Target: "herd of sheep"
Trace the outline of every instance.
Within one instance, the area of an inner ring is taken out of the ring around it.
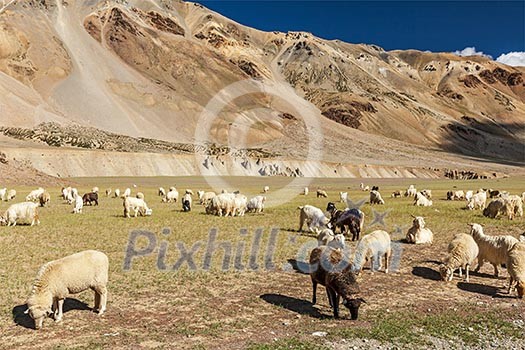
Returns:
[[[370,272],[377,267],[388,274],[391,251],[391,238],[389,233],[383,230],[376,230],[361,237],[366,216],[359,208],[353,208],[347,192],[340,192],[340,202],[347,204],[345,209],[337,209],[335,202],[329,202],[325,211],[310,205],[299,206],[300,232],[306,224],[309,231],[317,235],[318,246],[310,253],[311,278],[313,289],[312,303],[316,303],[316,289],[318,284],[324,285],[335,317],[339,316],[339,299],[343,298],[343,305],[349,309],[352,319],[357,319],[359,306],[366,301],[358,297],[359,287],[357,278],[366,263],[370,262]],[[40,328],[45,317],[51,314],[57,322],[62,319],[62,307],[67,294],[92,289],[95,293],[95,309],[100,314],[106,310],[108,271],[108,257],[102,252],[88,250],[44,264],[39,271],[27,302],[28,308],[26,312],[34,319],[36,328]],[[518,297],[522,298],[525,292],[525,233],[518,239],[509,235],[499,236],[486,235],[480,224],[471,224],[470,234],[459,233],[454,236],[448,247],[448,256],[438,269],[443,280],[451,281],[457,269],[461,278],[464,269],[468,283],[470,266],[477,260],[476,272],[486,262],[492,263],[496,278],[503,263],[506,267],[510,277],[509,292],[516,287]],[[483,210],[483,215],[492,218],[502,214],[510,219],[523,215],[524,192],[521,197],[501,191],[480,189],[475,193],[471,191],[448,191],[446,200],[465,200],[467,210]],[[263,212],[266,199],[266,195],[258,195],[250,199],[238,192],[217,194],[213,192],[197,191],[197,198],[207,214],[222,216],[241,216],[250,211],[258,213]],[[38,207],[49,205],[51,197],[42,187],[29,192],[25,202],[12,204],[0,218],[1,225],[13,226],[18,223],[39,224]],[[121,193],[119,189],[105,191],[106,196],[123,199],[124,217],[151,216],[153,211],[145,202],[144,193],[138,192],[132,197],[130,187]],[[67,187],[62,189],[62,198],[73,207],[72,213],[81,214],[84,205],[98,205],[98,186],[81,196],[75,188]],[[413,216],[412,226],[407,230],[405,242],[415,244],[433,244],[433,234],[421,216]],[[413,197],[415,206],[432,206],[432,191],[427,189],[418,192],[412,184],[406,191],[394,191],[391,197]],[[361,190],[370,192],[369,205],[384,205],[385,201],[377,186],[371,187],[361,184]],[[161,187],[157,191],[163,203],[179,202],[179,193],[175,187],[170,187],[168,191]],[[180,201],[183,211],[191,211],[194,193],[191,189],[186,189]],[[7,201],[16,198],[16,190],[0,189],[0,198]],[[351,235],[353,241],[357,241],[352,258],[348,253],[345,237]],[[327,198],[326,191],[319,189],[316,197]],[[301,193],[306,196],[310,193],[306,186]],[[269,192],[269,186],[264,186],[262,194]],[[487,197],[492,200],[486,205]]]

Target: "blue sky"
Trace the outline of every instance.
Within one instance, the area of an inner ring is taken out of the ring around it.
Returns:
[[[352,43],[376,44],[388,50],[397,49],[411,49],[451,52],[469,47],[475,47],[477,51],[491,55],[494,59],[504,53],[525,51],[525,1],[328,1],[259,1],[255,0],[235,1],[216,0],[198,2],[242,24],[266,31],[307,31],[325,39],[338,39]]]

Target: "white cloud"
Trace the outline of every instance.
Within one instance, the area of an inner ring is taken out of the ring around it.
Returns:
[[[483,56],[492,59],[491,55],[485,54],[481,51],[477,51],[475,47],[465,47],[462,51],[457,50],[452,53],[459,56]]]
[[[511,66],[525,66],[525,52],[510,52],[505,54],[501,54],[496,60],[498,62]]]

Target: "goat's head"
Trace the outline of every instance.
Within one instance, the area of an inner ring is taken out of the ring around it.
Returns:
[[[366,301],[362,298],[357,298],[353,299],[344,299],[343,301],[343,305],[350,310],[351,318],[352,320],[356,320],[358,319],[359,309],[362,303],[366,303]]]

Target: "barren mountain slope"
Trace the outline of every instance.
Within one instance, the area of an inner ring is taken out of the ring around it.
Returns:
[[[153,0],[61,1],[41,0],[16,2],[0,15],[0,126],[34,128],[43,122],[74,123],[117,134],[187,144],[203,141],[200,132],[204,132],[207,141],[239,148],[261,148],[286,158],[304,159],[308,157],[308,139],[322,139],[323,159],[334,162],[356,162],[355,154],[365,154],[374,161],[412,166],[411,153],[424,148],[437,155],[450,151],[450,164],[472,164],[451,153],[460,153],[496,161],[525,162],[525,69],[509,67],[481,57],[458,57],[452,54],[411,51],[386,51],[374,45],[358,45],[324,40],[307,33],[263,32],[243,26],[195,3]],[[203,123],[203,111],[212,111],[216,115],[209,124]],[[251,77],[265,85],[235,83]],[[393,145],[397,151],[385,153],[383,148]],[[305,126],[307,116],[316,121]]]

